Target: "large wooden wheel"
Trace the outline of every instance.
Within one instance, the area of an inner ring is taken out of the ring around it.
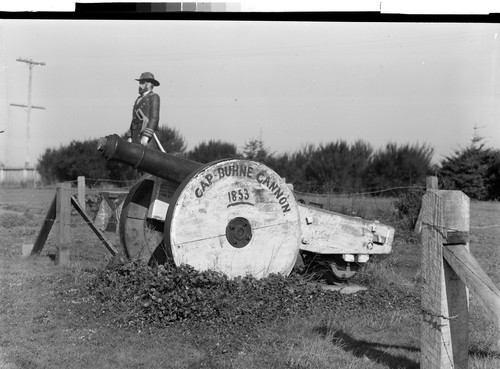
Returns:
[[[168,182],[151,175],[144,175],[132,188],[125,199],[120,218],[120,240],[126,256],[131,259],[138,259],[147,263],[150,262],[155,250],[163,243],[164,221],[166,214],[162,217],[156,218],[151,215],[151,208],[155,199],[159,196],[162,201],[169,202],[171,197],[178,185]],[[160,189],[163,190],[160,194]]]
[[[298,254],[301,234],[299,220],[299,211],[292,192],[283,180],[273,171],[264,165],[253,161],[229,159],[211,163],[195,171],[180,185],[172,199],[166,217],[163,249],[166,258],[172,260],[177,266],[188,264],[198,270],[213,270],[221,272],[231,277],[250,275],[261,278],[273,273],[288,275],[294,266]]]
[[[163,230],[163,223],[146,219],[151,200],[155,178],[150,175],[145,175],[132,187],[124,201],[120,219],[120,239],[125,255],[131,259],[139,259],[148,262],[156,247],[162,242]]]

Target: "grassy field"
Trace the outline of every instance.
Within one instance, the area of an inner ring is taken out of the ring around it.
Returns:
[[[331,291],[331,301],[306,311],[298,310],[281,319],[271,319],[229,329],[221,325],[206,326],[184,322],[163,327],[149,326],[125,326],[119,324],[120,312],[109,310],[108,305],[100,303],[87,287],[110,261],[108,252],[76,212],[72,217],[72,254],[70,267],[55,266],[51,257],[55,252],[53,234],[49,239],[40,257],[21,258],[22,245],[34,242],[54,194],[54,189],[36,189],[32,190],[0,189],[0,368],[280,368],[308,369],[317,368],[419,368],[420,342],[419,264],[420,260],[419,244],[405,242],[401,237],[395,241],[393,254],[373,261],[352,282],[369,286],[368,291],[345,296]],[[471,251],[495,283],[500,287],[500,216],[500,203],[471,202]],[[471,295],[469,368],[500,368],[500,354],[496,349],[495,327],[486,312]],[[365,217],[390,212],[390,201],[369,199],[345,199],[341,206],[360,209]],[[109,240],[118,243],[116,235],[108,233]]]

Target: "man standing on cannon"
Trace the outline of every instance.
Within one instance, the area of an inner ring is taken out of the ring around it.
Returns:
[[[132,120],[128,131],[126,135],[128,142],[139,143],[144,146],[148,146],[152,138],[157,145],[149,145],[150,147],[164,151],[155,132],[157,130],[159,121],[160,99],[159,95],[153,92],[153,88],[161,84],[155,79],[153,74],[149,72],[143,72],[138,80],[139,82],[139,92],[140,96],[135,101],[133,108]]]

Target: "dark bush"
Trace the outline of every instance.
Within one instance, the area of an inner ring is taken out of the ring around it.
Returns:
[[[106,161],[100,154],[97,149],[98,139],[91,139],[83,141],[72,141],[68,146],[62,146],[58,149],[52,148],[47,149],[38,161],[37,169],[41,175],[43,184],[52,184],[56,182],[67,181],[74,181],[80,176],[85,176],[87,185],[92,186],[98,183],[102,180],[109,180],[116,185],[128,185],[130,181],[138,179],[140,175],[135,169],[128,165],[113,161]],[[184,153],[186,146],[182,137],[177,130],[167,127],[161,127],[156,133],[166,152]],[[125,134],[121,136],[124,138]]]
[[[400,194],[393,202],[397,214],[396,233],[397,236],[402,238],[407,242],[415,242],[419,240],[415,232],[415,227],[420,211],[422,202],[422,198],[425,192],[425,190],[421,188],[410,188]]]
[[[283,321],[294,315],[307,316],[342,309],[353,312],[367,307],[378,308],[387,307],[388,301],[395,307],[405,309],[414,305],[418,296],[405,289],[387,285],[375,285],[368,291],[363,291],[350,295],[345,295],[323,289],[320,284],[313,283],[307,278],[294,272],[290,276],[272,275],[258,280],[250,276],[228,279],[225,275],[212,271],[199,272],[188,266],[163,266],[152,268],[139,262],[124,261],[116,259],[109,267],[98,272],[97,276],[88,284],[88,290],[98,306],[94,309],[94,314],[106,314],[106,319],[110,319],[120,326],[143,328],[156,326],[161,327],[180,324],[196,329],[212,327],[220,331],[249,331],[270,322]]]
[[[47,149],[39,160],[37,167],[44,183],[47,184],[59,181],[68,181],[75,180],[80,176],[84,176],[90,179],[97,179],[106,178],[106,161],[100,157],[97,147],[98,139],[83,141],[73,141],[67,146],[62,146],[58,149]],[[92,185],[92,181],[88,181],[88,185]]]
[[[226,142],[211,140],[207,142],[203,142],[198,145],[192,150],[187,153],[187,157],[192,160],[196,161],[200,163],[208,163],[216,160],[230,158],[236,158],[240,156],[237,152],[237,149],[235,145]]]
[[[498,150],[494,152],[490,167],[488,169],[487,174],[486,172],[487,177],[487,181],[489,196],[490,200],[500,200],[500,152]]]
[[[183,136],[177,129],[166,126],[160,126],[157,132],[156,131],[157,136],[165,151],[165,152],[170,153],[184,154],[186,150],[186,144]]]
[[[427,145],[421,145],[417,144],[413,145],[407,144],[400,146],[394,143],[388,143],[385,148],[378,151],[374,154],[366,174],[368,187],[375,189],[386,189],[398,187],[404,187],[425,184],[425,178],[432,173],[433,168],[431,164],[434,149]],[[392,193],[388,192],[384,195],[397,195],[397,191],[393,191]]]
[[[318,149],[314,151],[305,166],[304,172],[305,178],[309,181],[322,192],[331,193],[331,192],[344,193],[354,192],[362,190],[364,181],[365,172],[370,162],[370,157],[373,151],[370,145],[359,140],[350,146],[346,141],[341,140],[324,145],[320,145]]]
[[[441,184],[441,188],[445,189],[462,191],[470,197],[479,200],[491,200],[500,198],[500,152],[486,147],[480,143],[481,138],[475,137],[470,145],[463,149],[456,150],[453,155],[445,158],[442,162],[439,171],[439,177]]]
[[[288,277],[274,275],[258,280],[250,276],[229,279],[223,274],[212,271],[199,272],[188,266],[177,267],[169,265],[152,268],[139,262],[119,261],[100,272],[89,286],[91,293],[110,311],[115,311],[122,325],[168,325],[174,322],[187,320],[207,324],[218,324],[223,323],[255,325],[261,322],[285,317],[293,311],[311,308],[313,303],[310,296],[325,294],[319,285],[311,285],[298,275]]]

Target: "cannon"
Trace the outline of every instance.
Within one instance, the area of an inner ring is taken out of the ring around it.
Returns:
[[[198,270],[216,270],[230,277],[249,275],[261,278],[273,273],[288,275],[295,265],[299,254],[307,269],[314,270],[326,264],[329,282],[345,281],[353,277],[361,266],[367,262],[371,255],[391,253],[395,229],[378,222],[340,214],[300,203],[285,180],[264,164],[246,159],[224,159],[205,164],[124,141],[116,134],[99,139],[98,149],[104,158],[128,164],[145,173],[132,188],[124,201],[119,224],[120,241],[127,257],[157,263],[173,262],[177,266],[188,264]]]

